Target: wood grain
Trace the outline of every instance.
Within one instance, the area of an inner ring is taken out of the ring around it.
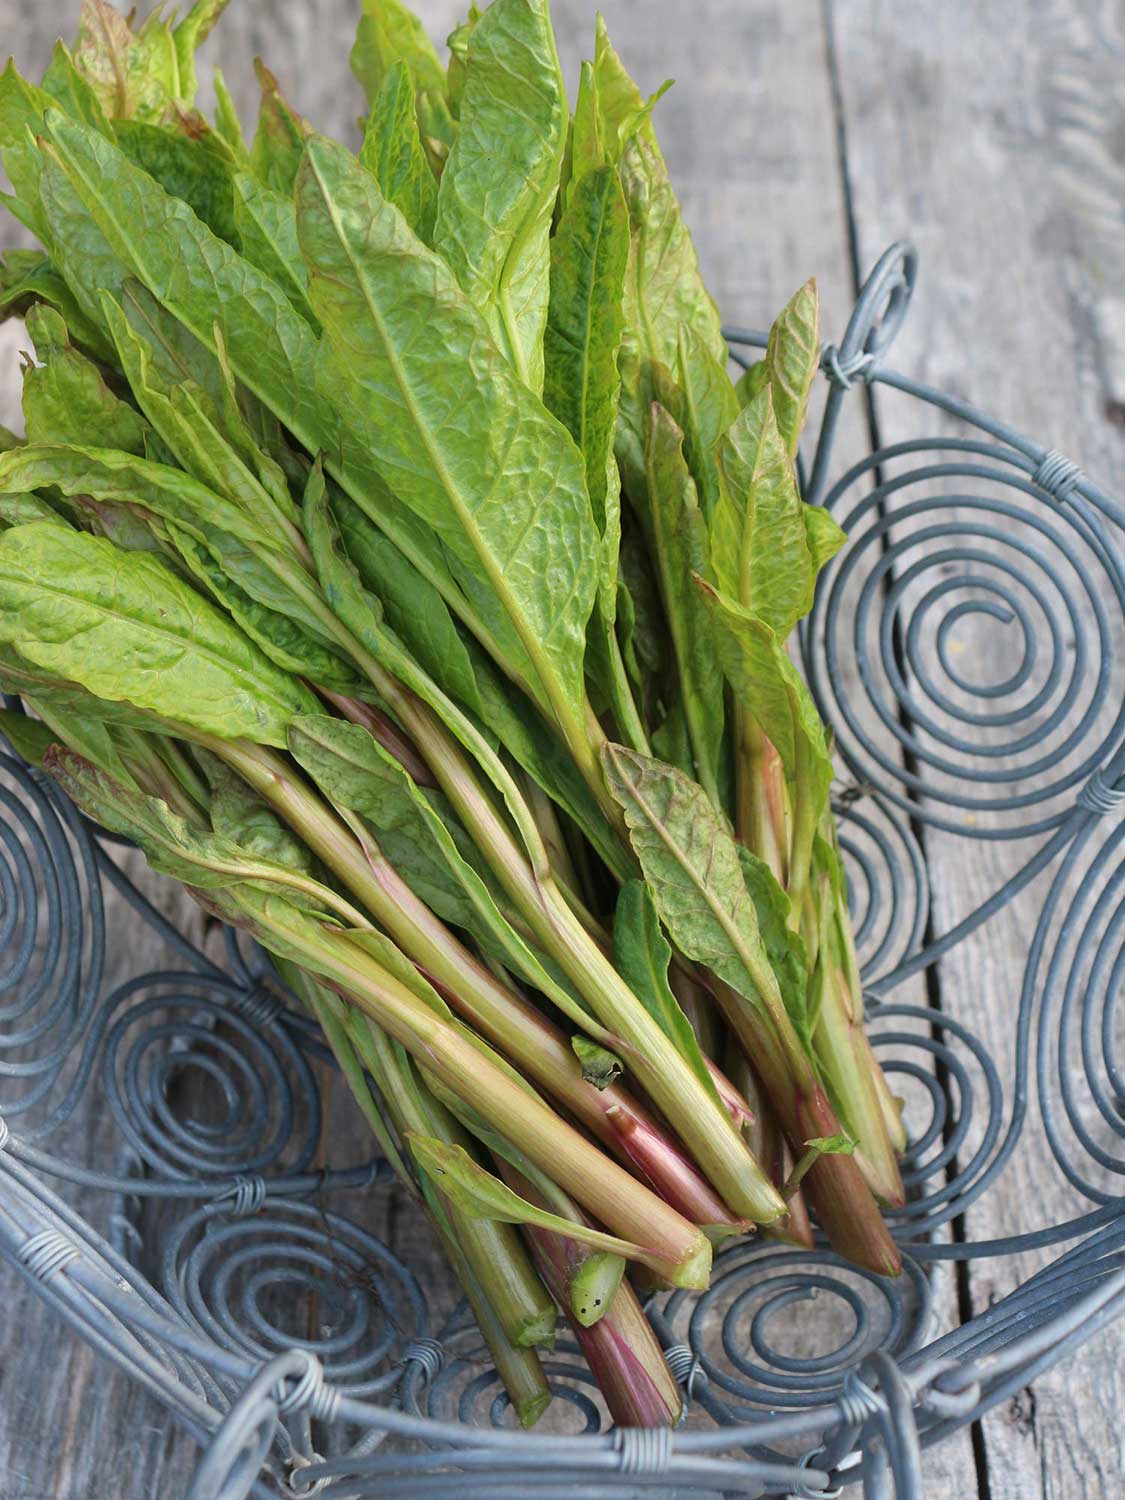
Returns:
[[[1121,285],[1120,53],[1109,6],[950,3],[943,7],[855,0],[846,8],[805,0],[703,0],[688,8],[663,0],[602,0],[612,37],[643,89],[655,88],[669,72],[679,81],[661,106],[660,135],[710,285],[728,319],[761,326],[811,271],[821,280],[825,337],[839,337],[851,303],[853,272],[837,127],[844,124],[860,265],[866,267],[888,240],[909,232],[921,245],[926,280],[894,362],[926,380],[975,395],[993,410],[1071,452],[1112,485],[1122,474],[1120,421],[1125,414],[1125,290]],[[125,1499],[183,1493],[195,1454],[156,1406],[59,1332],[37,1304],[0,1326],[0,1495],[5,1500],[69,1500],[110,1492]],[[991,1496],[1110,1496],[1121,1457],[1112,1419],[1123,1401],[1112,1333],[1012,1412],[988,1419],[982,1435]],[[345,72],[356,7],[346,0],[240,0],[207,47],[207,61],[221,60],[245,121],[255,114],[252,57],[262,54],[294,104],[326,131],[352,140],[361,98]],[[1025,944],[1036,911],[1030,898],[993,928],[992,951],[972,977],[948,965],[948,987],[970,992],[968,1017],[990,1036],[1002,1028],[1011,963]],[[22,69],[37,77],[66,6],[28,7],[0,0],[0,14]],[[924,1455],[929,1493],[959,1496],[978,1492],[968,1434]],[[592,12],[585,0],[556,0],[554,16],[564,68],[572,81],[592,42]],[[960,854],[933,839],[935,918],[940,928],[966,895]],[[18,427],[17,328],[0,327],[0,422]],[[333,1155],[361,1156],[364,1139],[348,1100],[336,1098],[328,1116]],[[110,1133],[95,1105],[83,1111],[73,1138],[85,1161],[109,1150]],[[836,471],[868,451],[861,402],[848,403]],[[347,1210],[418,1250],[417,1234],[380,1203]],[[461,16],[461,0],[421,0],[418,9],[438,42]],[[976,1308],[1011,1285],[1011,1268],[991,1266],[969,1281]],[[994,847],[983,856],[968,891],[991,889],[1007,867]],[[943,1327],[957,1320],[956,1287],[948,1271],[939,1279],[937,1308]],[[969,1232],[987,1236],[1008,1212],[1003,1199],[981,1208]],[[827,17],[832,14],[839,53],[838,78],[829,67]],[[898,434],[888,407],[883,435]],[[38,1351],[58,1351],[47,1371]],[[920,983],[905,998],[925,998]]]
[[[1121,183],[1119,85],[1120,11],[1095,4],[924,7],[905,5],[869,1],[834,9],[856,221],[862,252],[870,256],[889,238],[905,232],[920,246],[924,278],[893,363],[933,385],[966,394],[997,416],[1076,458],[1113,493],[1125,478],[1125,446],[1116,416],[1121,366],[1122,218],[1112,193]],[[1102,1497],[1121,1493],[1121,1331],[1110,1331],[981,1424],[980,1454],[991,1497]],[[979,1033],[1009,1080],[1013,1064],[1013,1015],[1026,954],[1044,890],[1040,883],[992,921],[984,938],[944,959],[938,974],[943,1005]],[[1088,1206],[1066,1188],[1044,1149],[1033,1108],[1024,1151],[965,1217],[966,1238],[984,1239],[1066,1219]],[[1019,869],[1031,851],[1026,842],[981,843],[931,831],[925,841],[933,888],[935,929],[943,932]],[[997,680],[1013,666],[1013,637],[992,623],[965,618],[954,641],[980,681]],[[971,1262],[966,1276],[969,1305],[978,1312],[1023,1280],[1044,1255]],[[878,393],[877,409],[884,442],[920,435],[917,408]]]

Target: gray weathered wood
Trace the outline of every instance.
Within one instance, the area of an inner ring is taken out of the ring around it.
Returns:
[[[871,1],[834,10],[860,253],[869,258],[890,238],[906,232],[920,247],[924,279],[893,363],[926,381],[966,395],[1045,443],[1072,455],[1114,492],[1125,477],[1125,446],[1117,420],[1123,346],[1121,178],[1112,96],[1121,41],[1120,13],[1095,4],[919,7]],[[1111,1331],[982,1424],[982,1453],[991,1496],[1099,1497],[1119,1493],[1122,1472],[1120,1332]],[[939,968],[943,1005],[978,1031],[1007,1075],[1012,1067],[1012,1019],[1022,969],[1043,892],[1042,883],[993,920],[986,941],[955,951]],[[966,1217],[967,1238],[984,1239],[1063,1220],[1086,1207],[1033,1146],[1043,1139],[1032,1112],[1030,1146]],[[1030,853],[1027,843],[967,844],[951,835],[932,833],[926,839],[937,931],[946,930],[1020,867]],[[983,681],[1001,679],[1017,643],[991,622],[959,624],[955,643]],[[973,1263],[967,1277],[971,1307],[978,1311],[1009,1291],[1049,1255]],[[884,442],[920,435],[916,409],[880,394],[877,403]]]
[[[1108,275],[1091,294],[1094,265],[1122,264],[1113,215],[1122,199],[1110,134],[1085,99],[1116,85],[1105,44],[1093,41],[1093,23],[1044,6],[1033,39],[1019,46],[1028,8],[1007,2],[985,19],[965,0],[938,9],[870,2],[836,10],[861,264],[902,231],[920,238],[926,268],[923,297],[895,362],[937,383],[967,391],[1029,430],[1043,431],[1094,469],[1119,435],[1103,432],[1102,407],[1125,400],[1125,296]],[[678,84],[661,106],[660,135],[712,289],[729,319],[762,325],[809,271],[820,277],[827,337],[839,337],[851,300],[847,231],[822,6],[815,0],[706,0],[691,7],[608,0],[603,5],[614,40],[645,89],[674,73]],[[35,1306],[6,1345],[0,1328],[0,1474],[26,1496],[181,1494],[192,1462],[192,1445],[172,1437],[164,1414],[81,1348],[60,1341],[47,1315]],[[240,0],[207,48],[222,64],[246,120],[253,118],[252,56],[261,52],[294,104],[324,129],[347,137],[362,101],[344,77],[355,7],[344,0]],[[985,1425],[992,1495],[1100,1496],[1115,1459],[1106,1426],[1122,1393],[1089,1351],[1062,1376],[1042,1383],[1030,1419],[993,1418]],[[67,8],[26,7],[0,0],[19,63],[35,77]],[[967,1435],[925,1455],[931,1493],[974,1494],[976,1483]],[[556,0],[555,21],[568,78],[590,46],[593,17],[584,0]],[[0,421],[19,426],[13,358],[21,339],[10,326],[0,329]],[[335,1100],[326,1139],[354,1160],[362,1153],[362,1135],[348,1102]],[[436,40],[447,34],[463,7],[452,0],[425,0],[418,7]],[[867,451],[859,403],[852,401],[840,440],[841,463]],[[1004,998],[1005,968],[998,963],[974,974],[982,1013]],[[996,950],[1025,942],[1035,907],[1019,907]],[[1043,366],[1072,373],[1079,389],[1061,405]],[[939,1282],[938,1315],[948,1325],[957,1315],[952,1275]],[[974,90],[963,74],[967,47],[989,62]],[[950,881],[935,881],[938,925],[947,921]],[[991,1286],[978,1273],[972,1284],[976,1307],[984,1305]],[[59,1349],[57,1367],[44,1376],[39,1350]],[[980,889],[994,885],[998,866],[981,861]],[[105,1144],[89,1129],[84,1138],[92,1161]],[[1088,354],[1087,323],[1098,329],[1097,356]],[[58,1467],[59,1440],[69,1434],[67,1462]],[[939,30],[921,49],[921,21]],[[1028,305],[1049,327],[1033,332]],[[1105,1385],[1091,1398],[1088,1371]],[[971,1234],[999,1233],[982,1219]],[[1002,1202],[980,1213],[1005,1214]]]

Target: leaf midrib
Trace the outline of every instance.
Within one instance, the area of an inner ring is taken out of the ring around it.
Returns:
[[[14,580],[11,576],[0,573],[0,586],[5,581],[49,595],[58,596],[72,605],[77,604],[119,624],[125,623],[153,637],[175,642],[210,661],[248,683],[254,698],[269,699],[291,714],[294,710],[282,700],[264,691],[259,679],[248,676],[248,670],[210,648],[202,644],[192,635],[182,636],[170,630],[164,630],[148,622],[109,608],[91,600],[86,595],[76,595],[73,589],[54,585],[41,579]],[[26,654],[30,643],[25,642],[23,648]]]
[[[511,620],[557,716],[565,723],[573,720],[573,715],[553,671],[549,667],[535,634],[530,630],[482,536],[471,511],[467,510],[414,397],[397,353],[387,334],[385,323],[370,293],[368,279],[354,255],[317,162],[315,148],[309,147],[307,160],[317,182],[323,204],[332,224],[338,241],[352,268],[411,420],[447,497],[507,615]]]
[[[705,884],[700,881],[678,842],[672,838],[665,824],[646,799],[635,779],[626,773],[619,757],[614,752],[613,757],[617,770],[633,799],[643,813],[648,823],[704,900],[726,935],[751,980],[754,997],[746,996],[748,1000],[761,1006],[771,1020],[775,1020],[772,1004],[762,995],[755,978],[755,971],[759,966],[746,952],[741,934]]]

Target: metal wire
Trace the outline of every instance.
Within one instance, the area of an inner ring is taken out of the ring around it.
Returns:
[[[830,1252],[739,1242],[720,1253],[708,1292],[657,1294],[647,1308],[693,1418],[670,1433],[615,1431],[576,1345],[563,1340],[544,1362],[568,1433],[523,1435],[466,1307],[439,1318],[434,1290],[345,1211],[351,1194],[385,1191],[391,1173],[377,1160],[312,1168],[323,1120],[314,1064],[330,1057],[312,1022],[287,1004],[263,954],[228,934],[222,967],[167,921],[48,778],[0,754],[0,1258],[78,1334],[157,1397],[204,1449],[188,1500],[266,1496],[573,1496],[788,1494],[825,1500],[853,1482],[869,1497],[921,1495],[921,1450],[973,1420],[1125,1310],[1125,1068],[1119,1055],[1125,952],[1125,578],[1120,547],[1125,511],[1065,456],[882,364],[915,288],[917,255],[900,243],[873,268],[840,343],[822,351],[828,400],[803,492],[838,516],[850,542],[825,571],[800,639],[807,677],[847,772],[834,791],[875,1044],[893,1085],[911,1101],[906,1205],[890,1221],[904,1252],[905,1275],[892,1281],[858,1271]],[[1012,974],[1011,1059],[998,1059],[960,1016],[900,1001],[895,989],[958,945],[988,942],[986,923],[1037,878],[1043,891],[1022,977]],[[957,1242],[939,1232],[993,1187],[1027,1141],[1033,1099],[1052,1164],[1086,1207],[1067,1223],[1032,1223],[1003,1239]],[[1070,1245],[1010,1295],[960,1327],[935,1334],[930,1271],[942,1259],[996,1256]],[[934,935],[924,842],[929,831],[963,839],[966,860],[989,844],[1017,845],[1027,858],[987,899]],[[921,432],[832,477],[841,406],[861,384],[913,397]],[[79,1167],[49,1144],[95,1085],[116,1128],[117,1148],[103,1169]],[[173,963],[104,991],[106,946],[143,930]],[[984,621],[1003,636],[1010,665],[999,680],[981,682],[957,653],[958,627]],[[159,1266],[159,1290],[138,1273],[143,1201],[182,1205],[146,1258]],[[105,1192],[112,1237],[105,1241],[53,1191],[52,1180]],[[733,356],[744,364],[765,335],[728,328]],[[206,1120],[191,1113],[192,1081],[211,1105]]]

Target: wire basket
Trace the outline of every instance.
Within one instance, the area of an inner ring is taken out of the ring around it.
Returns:
[[[1070,463],[962,403],[882,368],[913,291],[917,256],[901,243],[885,252],[864,287],[841,344],[823,351],[828,398],[803,492],[835,513],[850,541],[825,572],[801,638],[806,673],[846,769],[837,797],[875,1046],[909,1104],[908,1204],[892,1218],[906,1269],[894,1282],[858,1271],[832,1254],[741,1241],[719,1254],[708,1293],[657,1293],[647,1307],[684,1394],[686,1418],[675,1431],[611,1430],[576,1347],[561,1340],[547,1364],[559,1432],[520,1433],[464,1305],[450,1309],[364,1225],[365,1212],[393,1180],[377,1158],[356,1165],[318,1160],[330,1058],[312,1023],[285,999],[264,956],[226,935],[221,962],[179,934],[121,870],[110,839],[87,823],[44,775],[0,755],[0,1253],[77,1334],[157,1397],[202,1447],[189,1500],[270,1496],[573,1496],[790,1494],[823,1498],[856,1481],[870,1497],[921,1495],[921,1449],[980,1417],[1125,1309],[1125,1076],[1120,1063],[1124,803],[1125,799],[1124,510]],[[1033,937],[1011,979],[1007,1056],[994,1055],[946,996],[918,980],[954,948],[982,953],[990,919],[1029,886],[1040,894]],[[1069,1246],[988,1311],[935,1338],[933,1277],[940,1262]],[[1031,1149],[1074,1197],[1067,1222],[1019,1224],[1006,1239],[965,1240],[965,1212]],[[907,401],[922,436],[877,451],[835,479],[832,460],[841,408],[875,385]],[[937,913],[927,882],[927,852],[952,839],[968,861],[995,845],[1019,846],[1022,865],[971,911]],[[177,969],[142,974],[104,994],[106,946],[127,936],[106,926],[106,891],[173,951]],[[93,1089],[112,1114],[121,1151],[103,1170],[82,1169],[50,1145]],[[1002,632],[1011,667],[1002,681],[979,681],[956,645],[981,627]],[[59,1194],[69,1183],[104,1194],[109,1239],[82,1220]],[[175,1081],[194,1070],[210,1103],[204,1116],[177,1111]],[[765,336],[726,330],[740,363]],[[160,1200],[159,1233],[137,1228]]]

